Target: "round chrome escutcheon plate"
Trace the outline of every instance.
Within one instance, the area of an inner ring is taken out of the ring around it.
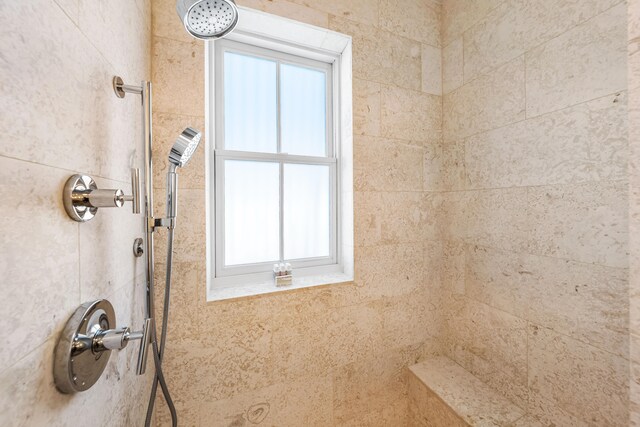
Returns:
[[[93,207],[83,206],[78,197],[79,192],[90,190],[96,190],[97,186],[95,182],[91,177],[84,175],[77,174],[70,177],[65,184],[63,191],[63,203],[66,211],[70,218],[79,222],[85,222],[93,219],[97,212],[97,208]]]
[[[92,335],[100,329],[105,330],[115,328],[116,322],[114,310],[110,302],[106,300],[98,300],[85,303],[77,309],[68,321],[60,337],[55,350],[54,363],[54,379],[57,389],[63,393],[74,393],[87,390],[97,382],[105,368],[110,356],[110,351],[95,353],[91,350]]]

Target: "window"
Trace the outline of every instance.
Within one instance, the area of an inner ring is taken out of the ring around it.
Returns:
[[[340,86],[342,78],[340,57],[329,52],[260,36],[247,36],[241,29],[236,36],[211,43],[209,53],[210,93],[209,104],[214,131],[209,134],[210,183],[209,214],[210,291],[233,288],[252,287],[251,294],[274,291],[272,265],[282,262],[292,263],[295,284],[318,284],[327,282],[323,277],[348,273],[352,262],[352,221],[342,221],[345,214],[352,214],[351,200],[345,196],[342,185],[351,186],[350,175],[343,179],[345,167],[351,165],[351,159],[343,158],[344,138],[338,114],[344,102]],[[290,25],[294,21],[282,20],[272,28]],[[241,9],[241,17],[254,11]],[[265,15],[276,21],[281,18]],[[305,277],[319,280],[304,281]]]

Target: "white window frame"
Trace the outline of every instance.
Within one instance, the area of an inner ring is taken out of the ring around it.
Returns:
[[[227,38],[207,43],[206,54],[207,115],[206,135],[207,177],[207,265],[208,299],[216,300],[276,291],[271,270],[274,262],[225,267],[221,255],[224,249],[224,226],[217,220],[224,212],[224,159],[280,162],[280,196],[282,205],[283,163],[324,164],[330,166],[331,188],[331,256],[291,262],[294,268],[294,287],[300,287],[349,281],[353,280],[353,203],[352,180],[352,117],[351,94],[351,38],[338,33],[246,8],[240,7],[240,18],[238,26]],[[277,153],[261,153],[223,150],[221,145],[224,137],[224,120],[222,108],[215,108],[223,103],[223,94],[215,90],[223,87],[222,57],[226,51],[268,58],[276,61],[325,70],[327,74],[327,157],[302,156]],[[282,257],[284,243],[281,238],[280,253]],[[283,227],[281,211],[280,226]]]

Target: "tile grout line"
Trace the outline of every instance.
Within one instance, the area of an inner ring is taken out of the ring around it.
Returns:
[[[627,87],[619,90],[616,90],[607,94],[588,99],[571,105],[539,114],[515,121],[493,128],[476,132],[465,136],[461,136],[457,138],[451,138],[454,139],[469,139],[483,134],[488,133],[531,120],[553,114],[577,107],[595,101],[622,94],[627,94],[628,92]]]
[[[462,87],[482,77],[485,77],[494,74],[496,70],[515,59],[541,47],[558,38],[575,29],[588,23],[592,20],[608,12],[626,1],[622,0],[614,5],[591,17],[583,21],[577,23],[570,28],[555,36],[528,49],[523,49],[523,51],[514,57],[507,59],[503,62],[485,71],[477,73],[473,78],[468,81],[463,81]],[[491,12],[497,8],[496,6]],[[470,27],[465,33],[471,29]]]

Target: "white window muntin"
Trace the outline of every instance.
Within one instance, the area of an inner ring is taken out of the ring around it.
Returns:
[[[338,203],[339,185],[336,135],[333,124],[335,111],[333,99],[335,90],[333,84],[335,72],[333,64],[230,40],[220,40],[215,42],[215,113],[216,120],[215,133],[215,219],[215,274],[216,278],[227,278],[227,284],[241,284],[248,280],[258,280],[270,277],[271,267],[276,260],[267,262],[244,265],[224,266],[224,257],[225,238],[224,231],[224,160],[262,161],[278,163],[280,167],[280,258],[284,254],[283,202],[283,165],[287,163],[317,165],[327,165],[330,170],[330,255],[326,257],[310,258],[298,260],[285,260],[291,263],[296,272],[314,274],[338,271],[339,245]],[[229,52],[268,59],[277,63],[277,91],[278,153],[270,153],[224,150],[225,129],[224,110],[224,52]],[[280,129],[280,64],[290,64],[324,72],[326,79],[326,157],[304,156],[280,153],[281,140]],[[238,276],[246,276],[246,280]]]

